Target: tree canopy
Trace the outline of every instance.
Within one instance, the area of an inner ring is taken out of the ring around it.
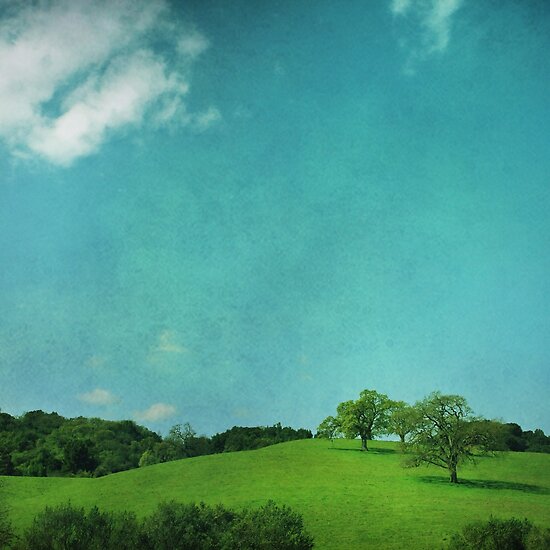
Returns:
[[[451,483],[458,483],[457,470],[458,466],[468,460],[473,460],[475,450],[484,450],[490,446],[490,435],[484,422],[475,417],[465,398],[457,395],[444,395],[439,392],[434,392],[416,405],[419,416],[418,422],[410,437],[407,447],[412,453],[411,465],[430,464],[446,469]]]
[[[385,432],[388,426],[390,415],[394,402],[389,399],[387,395],[378,392],[374,390],[365,389],[360,394],[359,399],[346,401],[339,404],[337,408],[337,416],[339,425],[346,436],[350,438],[360,437],[362,444],[362,450],[368,451],[367,441],[373,439],[374,436]]]

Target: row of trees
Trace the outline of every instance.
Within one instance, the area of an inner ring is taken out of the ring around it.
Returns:
[[[279,423],[271,427],[234,427],[210,438],[197,435],[189,423],[174,425],[165,438],[132,421],[112,421],[83,417],[68,419],[54,412],[30,411],[19,417],[0,412],[0,475],[50,476],[85,475],[97,477],[111,473],[168,461],[215,453],[254,449],[294,439],[311,438],[313,434],[308,430],[284,427]]]
[[[409,465],[431,464],[446,469],[451,483],[458,483],[457,469],[460,464],[473,458],[478,453],[494,450],[502,440],[504,429],[503,424],[493,421],[488,421],[475,416],[464,397],[456,395],[444,395],[436,391],[412,406],[400,401],[391,400],[387,395],[367,389],[360,393],[359,399],[346,401],[337,405],[337,416],[328,416],[319,426],[316,436],[332,439],[343,435],[349,438],[361,438],[361,450],[368,451],[368,441],[381,434],[395,434],[399,436],[404,451],[409,453]]]
[[[279,423],[269,427],[239,427],[235,426],[221,433],[216,434],[210,438],[203,436],[198,436],[189,423],[175,425],[171,428],[167,437],[163,440],[155,444],[143,454],[139,462],[140,467],[179,459],[210,454],[248,450],[253,450],[275,444],[293,440],[312,438],[312,431],[304,429],[294,429],[290,427],[284,427]]]
[[[132,421],[109,421],[96,418],[87,418],[81,417],[68,419],[54,412],[30,411],[19,417],[14,417],[6,413],[0,413],[0,475],[56,476],[63,475],[80,475],[84,474],[99,476],[136,467],[143,453],[162,440],[161,436]]]

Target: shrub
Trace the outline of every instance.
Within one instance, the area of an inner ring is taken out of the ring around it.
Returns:
[[[514,518],[504,520],[491,517],[487,522],[478,522],[467,525],[463,528],[461,533],[455,534],[450,540],[449,550],[550,550],[550,529],[542,530],[534,526],[527,519],[521,520]]]
[[[198,505],[170,502],[160,504],[152,515],[144,520],[141,526],[140,548],[154,550],[207,550],[227,547],[228,531],[235,517],[235,513],[221,506],[211,507],[202,503]]]
[[[94,507],[88,513],[82,508],[74,508],[69,504],[46,509],[36,517],[31,527],[26,531],[16,547],[20,550],[255,550],[310,550],[313,546],[313,540],[304,530],[301,516],[285,506],[280,507],[271,501],[259,509],[237,512],[218,506],[187,504],[173,502],[161,503],[153,514],[138,522],[134,514],[103,512]]]
[[[286,550],[308,550],[313,548],[313,538],[305,532],[301,516],[286,506],[280,507],[270,500],[267,504],[256,510],[245,510],[234,525],[232,531],[232,540],[234,544],[231,548],[247,550],[265,550],[269,549]]]
[[[14,532],[11,523],[9,519],[9,512],[8,508],[4,503],[3,499],[4,495],[0,493],[0,549],[7,548],[10,543],[14,538]],[[0,489],[2,489],[2,485],[0,483]]]
[[[550,550],[550,528],[542,529],[534,526],[527,537],[527,541],[526,548],[529,550]]]
[[[16,548],[23,550],[128,550],[138,548],[138,524],[134,514],[126,512],[121,513],[101,512],[95,507],[88,512],[81,508],[73,508],[70,503],[54,508],[47,508],[35,517],[32,525],[24,534]]]
[[[0,549],[7,548],[11,541],[13,540],[14,534],[6,512],[0,510]]]

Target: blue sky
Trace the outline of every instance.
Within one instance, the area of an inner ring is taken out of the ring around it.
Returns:
[[[188,420],[198,432],[211,433],[233,426],[281,423],[313,428],[340,403],[368,387],[412,403],[434,390],[464,395],[477,413],[550,431],[550,154],[550,10],[546,2],[474,2],[470,0],[396,0],[384,2],[259,2],[122,0],[115,2],[50,1],[30,8],[26,2],[0,2],[0,408],[13,414],[40,408],[64,414],[134,419],[158,431]]]

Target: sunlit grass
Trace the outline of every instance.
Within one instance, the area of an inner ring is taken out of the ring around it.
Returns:
[[[200,457],[120,473],[97,479],[29,478],[4,478],[5,491],[10,501],[13,522],[19,530],[30,523],[35,513],[46,506],[68,501],[87,507],[96,504],[102,508],[113,510],[134,510],[139,516],[150,512],[160,500],[200,501],[225,504],[232,507],[256,506],[270,499],[289,505],[301,513],[319,548],[441,548],[448,537],[466,523],[491,516],[527,518],[539,525],[547,525],[550,519],[550,455],[526,453],[506,453],[494,458],[482,458],[477,466],[468,466],[459,470],[459,478],[464,482],[457,486],[447,483],[446,472],[435,468],[403,469],[398,445],[391,442],[372,442],[368,453],[361,453],[359,441],[339,440],[332,444],[325,440],[303,440],[252,451]]]

